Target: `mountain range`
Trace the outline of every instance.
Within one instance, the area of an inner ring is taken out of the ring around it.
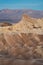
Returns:
[[[25,9],[21,10],[16,10],[18,9],[14,10],[8,9],[3,9],[1,10],[0,11],[0,22],[6,21],[9,22],[13,23],[12,22],[14,23],[20,21],[23,14],[26,14],[34,18],[43,18],[43,11],[35,10],[23,10]]]

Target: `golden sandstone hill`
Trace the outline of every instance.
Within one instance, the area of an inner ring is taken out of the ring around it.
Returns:
[[[35,65],[39,65],[37,64],[43,65],[43,19],[36,19],[26,16],[28,15],[23,15],[23,16],[20,22],[16,24],[12,24],[11,26],[6,26],[6,25],[2,27],[1,25],[0,28],[0,57],[3,57],[4,61],[3,59],[3,64],[7,65],[7,64],[14,65],[14,64],[17,65],[33,65],[31,64]],[[13,58],[12,61],[10,58],[9,61],[5,58],[7,57],[8,58],[12,57]],[[18,60],[14,61],[14,59],[16,59],[23,60],[21,61],[16,61]],[[1,65],[3,65],[1,63],[2,59],[0,62]],[[31,60],[32,61],[29,60],[30,58]],[[11,63],[9,62],[13,62]],[[29,61],[26,61],[27,60]]]
[[[0,27],[0,32],[5,32],[3,33],[8,32],[14,32],[27,33],[32,33],[43,34],[43,18],[41,19],[32,18],[26,15],[23,15],[21,21],[18,22],[20,23],[12,24],[9,23],[9,25],[5,27],[4,25],[4,27]],[[5,25],[6,25],[6,24],[5,23]],[[0,24],[0,26],[1,26],[1,25]],[[9,26],[10,25],[12,26]]]
[[[42,19],[37,19],[26,16],[28,15],[23,15],[23,16],[20,22],[14,26],[16,28],[14,29],[20,32],[24,32],[23,33],[25,32],[26,33],[34,33],[43,34],[43,23]]]

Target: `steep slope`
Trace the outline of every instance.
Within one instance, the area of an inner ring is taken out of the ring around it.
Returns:
[[[23,15],[21,21],[18,23],[14,25],[13,24],[13,29],[19,32],[23,32],[26,33],[24,32],[28,33],[31,32],[29,33],[34,33],[43,34],[43,23],[42,19],[40,19],[32,18],[26,15]]]
[[[6,56],[8,55],[10,55],[14,56],[16,58],[22,59],[26,59],[33,58],[31,59],[38,58],[43,58],[43,47],[42,49],[43,42],[42,37],[43,39],[43,35],[31,34],[33,33],[29,34],[23,33],[16,34],[18,33],[13,34],[9,34],[7,33],[5,34],[0,34],[0,53],[3,51]],[[40,51],[40,52],[39,53],[39,51]],[[2,55],[3,55],[3,54],[2,53]],[[41,55],[41,56],[40,57],[40,55]],[[7,54],[7,55],[6,55],[6,54]]]

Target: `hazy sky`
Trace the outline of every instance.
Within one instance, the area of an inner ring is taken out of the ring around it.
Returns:
[[[43,10],[43,0],[0,0],[0,9],[30,9],[39,10]]]

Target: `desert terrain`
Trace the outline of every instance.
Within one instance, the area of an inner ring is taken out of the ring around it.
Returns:
[[[34,18],[25,14],[23,14],[21,19],[18,23],[14,24],[13,22],[13,24],[9,23],[5,23],[4,21],[4,23],[0,23],[0,65],[43,65],[43,18]]]

